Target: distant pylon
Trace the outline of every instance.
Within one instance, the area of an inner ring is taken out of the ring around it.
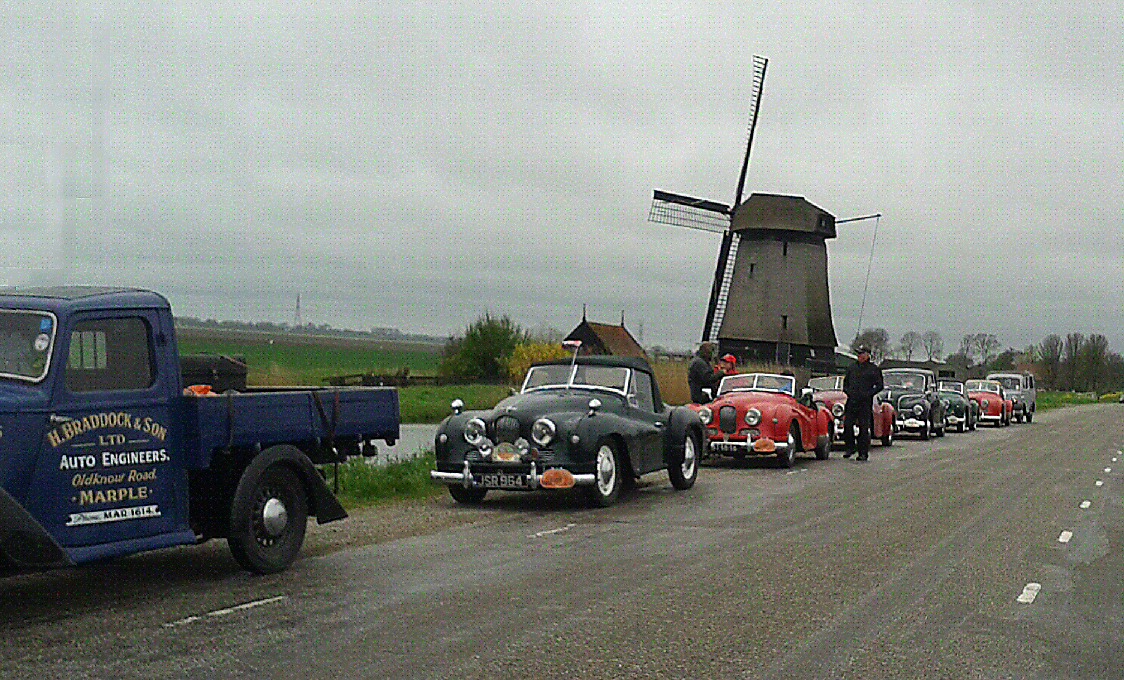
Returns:
[[[299,292],[296,299],[296,304],[294,320],[294,326],[299,327],[303,326],[301,310],[300,297]]]

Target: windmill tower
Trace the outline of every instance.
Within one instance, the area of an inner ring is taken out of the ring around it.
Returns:
[[[701,339],[718,343],[721,352],[734,354],[741,360],[767,361],[790,366],[834,362],[834,349],[837,343],[831,313],[827,274],[826,239],[835,237],[835,217],[800,197],[755,193],[743,202],[743,194],[768,60],[754,55],[748,140],[732,207],[712,201],[655,190],[648,221],[721,233],[722,237]]]

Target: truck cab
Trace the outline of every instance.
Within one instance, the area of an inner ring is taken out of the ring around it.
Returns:
[[[0,290],[0,558],[16,568],[42,568],[71,565],[225,536],[240,564],[266,574],[286,568],[301,546],[308,514],[327,522],[347,516],[313,464],[340,461],[361,438],[381,436],[391,441],[398,435],[398,403],[380,398],[371,419],[344,432],[335,427],[341,419],[340,401],[349,404],[365,395],[326,399],[317,394],[231,395],[218,399],[185,395],[170,304],[156,292],[117,288],[65,287]],[[306,417],[281,423],[278,415],[308,412]],[[319,406],[322,418],[315,418],[312,402]],[[330,403],[331,423],[323,403]]]
[[[1037,390],[1034,376],[1030,373],[1006,372],[988,373],[986,379],[999,382],[1003,387],[1007,398],[1013,402],[1013,417],[1016,422],[1032,422],[1036,411],[1036,400]]]

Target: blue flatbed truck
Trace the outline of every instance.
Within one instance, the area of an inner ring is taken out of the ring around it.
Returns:
[[[315,467],[373,450],[375,439],[393,444],[399,436],[399,400],[394,388],[316,388],[293,390],[250,390],[203,397],[183,385],[171,307],[164,297],[148,290],[59,286],[55,288],[0,288],[0,560],[10,569],[41,569],[73,565],[224,537],[237,561],[250,572],[273,573],[287,569],[301,549],[309,515],[324,523],[348,516]]]

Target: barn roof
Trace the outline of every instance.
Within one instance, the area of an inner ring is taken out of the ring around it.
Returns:
[[[581,340],[584,344],[582,353],[606,354],[623,357],[634,357],[645,358],[646,354],[643,349],[623,324],[619,326],[592,322],[585,319],[564,339],[569,340]]]

